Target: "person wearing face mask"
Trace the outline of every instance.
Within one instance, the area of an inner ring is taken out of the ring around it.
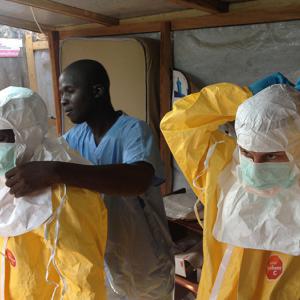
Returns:
[[[240,247],[276,251],[292,255],[300,255],[299,243],[300,239],[300,219],[297,214],[300,209],[299,195],[300,163],[299,149],[300,143],[300,93],[288,85],[272,85],[244,102],[238,109],[236,117],[235,127],[237,136],[238,152],[238,163],[233,162],[231,168],[232,177],[222,173],[221,177],[225,175],[228,180],[221,179],[221,196],[218,203],[218,215],[214,231],[215,237],[220,241]]]
[[[197,299],[241,299],[245,300],[288,299],[300,299],[299,277],[300,273],[300,255],[299,236],[300,220],[298,216],[300,201],[299,175],[300,157],[300,93],[287,83],[268,86],[268,82],[260,80],[261,92],[258,85],[247,88],[228,83],[215,84],[204,88],[198,93],[187,96],[174,104],[173,110],[164,117],[161,123],[161,129],[176,160],[194,191],[204,205],[203,240],[204,259]],[[221,130],[219,126],[235,121],[235,137],[229,136]],[[280,75],[276,80],[283,80]]]
[[[9,87],[0,91],[0,254],[0,299],[83,299],[106,300],[104,273],[104,251],[106,243],[107,213],[103,201],[98,194],[90,191],[61,184],[50,187],[17,199],[9,192],[9,188],[5,184],[5,173],[13,167],[26,162],[47,161],[55,160],[74,163],[89,164],[69,148],[63,139],[52,139],[47,137],[48,125],[48,115],[46,107],[40,96],[27,88],[15,87]]]

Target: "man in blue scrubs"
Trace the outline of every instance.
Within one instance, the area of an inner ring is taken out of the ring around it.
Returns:
[[[108,211],[108,237],[106,253],[106,261],[109,271],[110,282],[114,291],[124,299],[135,300],[171,300],[174,286],[174,263],[172,253],[172,243],[169,235],[165,213],[159,187],[163,180],[160,157],[158,149],[154,142],[151,131],[147,124],[120,111],[115,111],[111,103],[109,91],[109,79],[106,71],[100,63],[90,60],[80,60],[68,66],[60,76],[61,102],[67,115],[76,125],[69,131],[64,136],[70,147],[78,151],[84,157],[92,162],[93,166],[89,166],[57,162],[35,162],[16,167],[7,173],[7,185],[11,188],[11,192],[18,197],[49,185],[63,183],[94,190],[103,194]]]

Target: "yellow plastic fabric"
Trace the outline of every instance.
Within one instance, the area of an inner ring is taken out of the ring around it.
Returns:
[[[67,288],[63,299],[68,300],[83,299],[106,300],[106,295],[104,273],[104,256],[107,234],[107,214],[105,206],[98,193],[73,187],[67,187],[67,198],[60,216],[60,226],[58,242],[55,258],[56,263],[66,282]],[[20,299],[50,300],[55,286],[46,282],[46,267],[51,253],[50,248],[53,243],[55,231],[55,220],[50,223],[48,242],[44,238],[44,225],[35,230],[17,237],[8,238],[7,248],[12,252],[16,259],[16,267],[11,266],[7,258],[5,262],[6,266],[5,285],[5,299],[22,300]],[[62,283],[53,265],[50,266],[49,279],[59,284],[54,299],[61,299]],[[52,200],[54,212],[60,203],[61,192],[58,186],[53,188]],[[1,237],[0,249],[3,249],[3,241]],[[2,262],[0,266],[2,272]]]
[[[235,119],[237,107],[246,99],[253,94],[246,88],[242,88],[236,85],[227,83],[222,83],[209,86],[196,93],[183,98],[175,103],[172,111],[166,114],[161,123],[161,129],[174,157],[194,191],[201,200],[205,207],[204,214],[203,245],[204,262],[202,271],[197,300],[203,300],[210,299],[211,292],[227,245],[217,242],[212,235],[212,230],[216,219],[218,195],[219,190],[217,185],[218,175],[232,159],[232,154],[236,144],[234,140],[218,130],[219,126]],[[300,257],[295,257],[273,252],[237,248],[235,247],[232,254],[218,293],[218,300],[230,299],[255,300],[264,300],[269,299],[276,300],[288,299],[286,300],[300,299],[300,287],[299,283],[300,273]],[[270,255],[277,255],[283,264],[282,275],[275,279],[268,279],[266,273]],[[203,167],[209,147],[220,141],[224,142],[217,145],[209,161],[208,170]],[[193,185],[193,180],[197,178],[197,185],[205,189],[203,193]]]

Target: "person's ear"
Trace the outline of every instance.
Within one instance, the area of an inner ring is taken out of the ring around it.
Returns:
[[[104,94],[104,87],[100,84],[95,84],[93,87],[93,93],[95,98],[99,98],[103,96]]]

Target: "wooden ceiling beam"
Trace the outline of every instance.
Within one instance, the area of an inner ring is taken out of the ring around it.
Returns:
[[[65,15],[71,17],[87,20],[87,21],[101,24],[106,26],[115,25],[119,25],[119,20],[115,18],[110,17],[94,12],[67,5],[57,2],[49,0],[6,0],[8,1],[28,6],[30,6],[44,10],[49,11],[56,13]]]
[[[285,21],[296,20],[300,20],[300,4],[283,7],[277,7],[248,11],[238,12],[238,11],[226,13],[202,16],[191,18],[177,19],[172,21],[172,31],[217,27],[253,24]],[[61,30],[59,33],[61,39],[72,37],[104,36],[123,35],[128,34],[141,33],[160,32],[160,22],[148,22],[146,23],[130,23],[117,26],[94,28],[75,29],[75,27],[71,30]]]
[[[228,12],[229,6],[228,2],[223,2],[219,0],[167,0],[185,8],[197,9],[203,11],[211,13]]]
[[[263,9],[248,10],[241,12],[237,11],[221,14],[209,15],[205,16],[186,19],[177,19],[172,22],[172,31],[182,30],[186,30],[202,28],[209,28],[229,26],[254,24],[265,23],[279,22],[283,21],[300,20],[300,5],[298,4],[296,5],[291,5],[283,7],[275,7]]]
[[[60,39],[63,39],[71,37],[100,36],[108,36],[121,35],[139,33],[143,33],[160,32],[160,22],[146,22],[148,23],[143,23],[123,24],[118,26],[104,27],[93,28],[77,29],[75,28],[71,30],[63,30],[59,32]]]
[[[38,32],[40,31],[36,24],[33,22],[16,18],[7,16],[0,15],[0,24],[18,28],[29,30],[34,32]],[[47,31],[51,31],[55,29],[55,27],[47,26],[49,25],[40,24],[42,30]]]

